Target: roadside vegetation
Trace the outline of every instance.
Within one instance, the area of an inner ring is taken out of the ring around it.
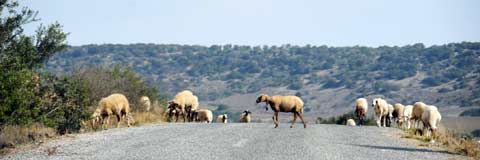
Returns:
[[[440,129],[434,137],[435,143],[431,143],[432,137],[428,137],[424,134],[422,130],[413,128],[411,129],[403,129],[405,134],[401,137],[403,138],[417,139],[420,143],[419,146],[438,148],[443,149],[453,154],[458,154],[470,157],[474,159],[480,159],[480,145],[474,138],[472,134],[468,133],[461,133],[457,132],[441,127]]]
[[[164,121],[163,110],[166,98],[160,93],[158,88],[152,86],[142,79],[140,75],[128,67],[113,66],[109,67],[97,67],[91,66],[77,69],[76,71],[62,74],[55,74],[45,71],[44,64],[50,57],[67,49],[66,37],[69,35],[62,30],[62,26],[58,23],[47,25],[40,25],[34,35],[26,35],[22,26],[38,21],[37,12],[22,6],[17,1],[5,0],[0,0],[0,115],[0,153],[6,153],[11,148],[15,148],[19,145],[30,143],[39,143],[45,139],[61,135],[91,130],[90,118],[100,99],[114,93],[123,93],[128,97],[137,124]],[[148,96],[153,103],[153,111],[149,112],[144,111],[139,102],[140,96]]]
[[[317,124],[329,124],[346,125],[347,119],[353,119],[357,122],[358,122],[358,118],[353,112],[351,113],[345,113],[341,115],[327,118],[317,117],[316,121],[314,122]],[[365,125],[368,126],[375,126],[376,124],[375,120],[371,118],[366,117],[365,120]]]

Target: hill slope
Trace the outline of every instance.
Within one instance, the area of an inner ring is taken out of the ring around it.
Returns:
[[[165,93],[172,95],[184,89],[192,89],[205,105],[215,108],[218,104],[228,104],[227,110],[234,112],[248,108],[259,111],[263,108],[253,104],[255,97],[258,93],[279,94],[295,94],[301,96],[306,102],[306,114],[325,116],[333,115],[352,110],[353,100],[359,97],[386,97],[389,102],[394,103],[398,102],[411,104],[416,101],[424,101],[438,106],[449,114],[456,115],[465,108],[480,106],[480,43],[463,42],[429,47],[419,44],[397,47],[384,46],[376,48],[355,46],[351,47],[305,46],[300,47],[288,45],[276,46],[240,46],[234,45],[208,46],[137,44],[125,45],[91,45],[70,47],[66,52],[58,54],[46,62],[48,71],[61,73],[70,72],[76,68],[95,65],[108,67],[115,65],[129,66],[144,76],[148,82],[157,86]]]

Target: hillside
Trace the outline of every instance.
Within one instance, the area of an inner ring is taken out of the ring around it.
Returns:
[[[46,62],[48,71],[56,73],[68,73],[83,66],[96,66],[110,67],[115,65],[128,66],[143,75],[146,81],[159,87],[160,91],[171,96],[182,89],[191,89],[198,95],[203,105],[214,109],[220,104],[227,104],[222,109],[232,112],[240,111],[246,108],[270,115],[263,110],[263,106],[256,106],[253,101],[259,93],[276,94],[293,94],[301,96],[306,102],[306,114],[311,116],[331,116],[352,110],[353,100],[359,97],[386,97],[389,102],[394,103],[400,102],[410,104],[421,100],[427,103],[436,105],[449,115],[456,116],[467,109],[480,107],[480,42],[463,42],[427,47],[422,44],[417,44],[398,47],[381,46],[376,48],[356,46],[351,47],[303,46],[284,45],[280,46],[257,46],[219,45],[207,46],[139,44],[123,45],[110,44],[77,46],[70,47],[66,52],[57,54]]]

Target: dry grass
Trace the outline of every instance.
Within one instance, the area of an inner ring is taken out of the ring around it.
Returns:
[[[467,137],[461,136],[464,135],[444,128],[440,128],[437,133],[435,137],[433,137],[439,147],[444,149],[448,151],[449,153],[458,154],[470,157],[474,159],[480,159],[480,144],[473,139]],[[432,138],[422,135],[422,131],[415,129],[408,129],[410,130],[405,130],[405,134],[401,138],[407,138],[419,140],[421,143],[418,145],[427,147],[431,146],[430,140],[431,142]]]
[[[42,142],[44,139],[49,138],[56,136],[56,132],[55,129],[51,128],[47,128],[40,124],[34,124],[32,125],[27,127],[15,126],[3,126],[0,130],[0,155],[8,153],[11,149],[23,144],[35,143]]]
[[[165,113],[164,115],[165,110],[163,108],[159,107],[155,107],[149,112],[134,112],[133,111],[132,116],[135,122],[131,125],[139,125],[151,123],[165,122],[166,120]],[[81,132],[92,132],[94,131],[101,130],[101,127],[98,123],[95,129],[92,125],[92,121],[90,120],[83,123],[82,126]],[[110,120],[110,124],[107,128],[114,128],[118,122],[115,116],[111,116]],[[123,120],[120,124],[121,127],[126,127],[127,125]]]

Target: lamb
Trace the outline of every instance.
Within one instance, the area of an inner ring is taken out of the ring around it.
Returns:
[[[192,113],[197,109],[199,105],[198,101],[198,97],[195,96],[191,91],[187,90],[186,90],[176,94],[176,95],[172,100],[168,102],[168,108],[171,110],[175,109],[178,112],[175,114],[176,118],[176,123],[178,120],[178,116],[181,115],[186,123],[187,119],[192,122],[193,118]]]
[[[408,105],[406,106],[405,107],[403,113],[403,121],[407,122],[407,129],[410,129],[411,125],[412,117],[413,107],[412,105]]]
[[[379,127],[382,125],[381,120],[383,120],[383,127],[386,127],[386,121],[388,114],[388,103],[384,100],[380,98],[375,98],[372,103],[372,107],[374,108],[375,112],[377,126]]]
[[[273,128],[277,128],[279,123],[278,120],[278,113],[281,112],[292,112],[294,116],[292,123],[290,127],[291,128],[293,128],[297,118],[298,115],[302,121],[305,129],[307,126],[302,113],[303,113],[304,102],[298,97],[296,96],[280,96],[278,95],[270,97],[266,94],[262,94],[257,98],[256,102],[257,104],[263,102],[265,102],[268,106],[269,104],[271,108],[274,112],[274,116],[272,118],[274,121],[275,127]]]
[[[419,126],[419,124],[421,120],[422,116],[423,113],[426,106],[426,104],[422,102],[415,102],[413,106],[413,110],[411,119],[415,121],[416,127],[417,129]]]
[[[245,110],[240,116],[240,120],[238,120],[242,123],[250,123],[251,121],[251,112],[249,110]]]
[[[441,120],[441,115],[436,106],[428,105],[426,106],[425,106],[423,114],[422,112],[422,117],[421,119],[423,123],[424,127],[424,131],[426,129],[431,132],[431,136],[434,137],[439,126],[439,124]],[[426,133],[425,131],[424,133]]]
[[[127,123],[127,126],[130,127],[132,122],[133,123],[135,122],[131,116],[129,104],[127,98],[122,94],[115,93],[107,97],[100,100],[98,108],[95,111],[92,116],[94,117],[93,123],[94,126],[96,122],[102,120],[102,128],[106,129],[105,125],[109,125],[109,119],[112,114],[114,114],[117,118],[117,129],[122,119],[126,119]]]
[[[404,111],[405,106],[399,103],[395,103],[397,104],[394,104],[394,110],[392,114],[393,118],[397,125],[399,127],[403,125],[403,119],[402,119]]]
[[[217,118],[217,123],[227,123],[228,119],[228,118],[227,114],[221,114],[223,115],[218,115]]]
[[[367,113],[368,109],[368,104],[367,99],[363,98],[359,98],[356,100],[355,109],[355,113],[356,115],[359,119],[359,125],[364,125],[365,121],[364,119]]]
[[[146,96],[142,96],[139,101],[139,102],[142,106],[145,111],[149,112],[151,107],[151,103],[150,99]]]
[[[212,111],[211,111],[207,109],[201,109],[197,111],[193,111],[192,114],[192,119],[195,121],[207,123],[211,123],[213,119],[213,116]]]
[[[348,119],[346,123],[347,126],[356,126],[355,121],[352,119]]]

